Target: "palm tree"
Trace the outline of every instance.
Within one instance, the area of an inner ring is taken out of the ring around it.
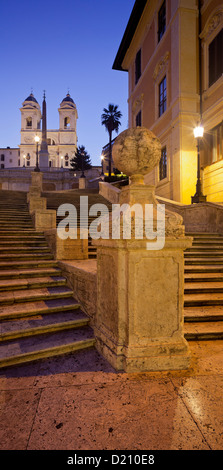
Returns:
[[[103,110],[103,114],[101,116],[101,124],[105,126],[109,134],[109,177],[111,177],[111,162],[112,150],[111,152],[112,146],[111,144],[112,140],[112,132],[115,130],[117,133],[120,125],[121,125],[120,120],[121,116],[122,118],[122,114],[119,110],[118,112],[118,107],[117,105],[109,104],[108,109],[104,108]]]

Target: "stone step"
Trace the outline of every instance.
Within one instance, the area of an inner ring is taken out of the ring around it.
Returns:
[[[189,265],[186,265],[184,270],[186,274],[187,273],[222,273],[223,271],[223,266],[221,265],[214,265],[216,264],[208,265],[194,265],[192,266],[188,264]]]
[[[201,252],[203,253],[207,251],[208,252],[214,253],[216,252],[223,251],[223,242],[222,245],[217,244],[207,245],[199,245],[193,244],[193,246],[185,251],[185,255],[187,253],[199,252]]]
[[[0,265],[1,267],[1,262],[4,261],[10,260],[11,262],[19,260],[23,261],[30,260],[48,260],[53,259],[53,255],[50,252],[45,254],[40,252],[41,253],[36,253],[34,252],[29,254],[21,253],[18,254],[14,253],[10,253],[0,254]]]
[[[28,240],[12,240],[8,241],[8,239],[0,239],[0,250],[13,246],[13,249],[22,247],[32,248],[33,250],[33,247],[48,247],[48,245],[46,241],[44,240]]]
[[[217,282],[211,281],[213,282],[207,282],[203,281],[199,283],[198,282],[194,283],[187,282],[185,285],[184,292],[186,294],[201,293],[219,293],[217,292],[223,293],[223,282]]]
[[[37,288],[48,287],[65,286],[67,281],[64,277],[52,277],[48,276],[50,277],[45,277],[37,278],[39,277],[32,278],[32,277],[24,279],[15,279],[1,280],[0,278],[0,292],[10,291],[13,290],[32,289]]]
[[[208,272],[200,273],[194,272],[196,273],[185,273],[184,276],[184,280],[186,285],[186,287],[188,283],[192,283],[196,284],[197,283],[208,282],[212,283],[213,282],[223,282],[223,272],[217,273],[212,272],[210,273]]]
[[[12,222],[14,223],[18,221],[19,222],[28,222],[32,220],[30,214],[25,214],[27,215],[20,214],[16,215],[10,214],[9,213],[6,215],[0,213],[0,220],[1,224],[3,221],[4,223],[8,222]]]
[[[63,299],[68,297],[73,297],[73,291],[69,288],[65,286],[58,287],[50,287],[36,288],[23,290],[18,290],[6,292],[0,292],[0,306],[11,305],[15,303],[33,302],[42,300],[47,301],[51,299]]]
[[[215,238],[222,237],[222,234],[210,232],[185,232],[186,237],[187,236],[190,236],[195,238],[199,237],[202,238],[210,237],[208,238]]]
[[[0,261],[0,271],[3,270],[23,269],[34,268],[44,268],[44,267],[48,268],[52,267],[56,268],[58,263],[54,260],[46,260],[38,259],[38,258],[35,260],[31,260],[33,261],[28,260],[24,261],[25,260],[15,261],[8,261],[6,262]]]
[[[216,257],[222,257],[223,260],[223,251],[218,250],[214,251],[215,250],[209,251],[211,250],[205,251],[201,251],[201,250],[199,251],[195,251],[189,252],[187,251],[184,253],[185,259],[188,258],[207,258],[205,257],[212,258],[213,260],[213,256]]]
[[[0,321],[8,321],[20,319],[33,319],[35,317],[43,316],[51,314],[64,314],[64,312],[72,312],[80,309],[80,304],[72,297],[62,298],[50,298],[43,300],[37,300],[28,302],[24,302],[3,306],[0,307]]]
[[[193,306],[198,305],[196,306],[211,305],[223,305],[223,293],[212,293],[211,295],[208,293],[198,293],[196,294],[185,294],[184,297],[184,306]]]
[[[188,307],[184,308],[184,322],[200,322],[219,321],[223,321],[223,305],[215,305],[213,306],[207,305],[205,306],[198,306]]]
[[[216,261],[216,258],[210,257],[211,258],[199,257],[195,257],[197,258],[193,258],[185,259],[185,265],[205,265],[207,264],[214,265]],[[222,257],[218,257],[220,258],[217,258],[217,263],[218,265],[222,265],[223,263],[223,259]]]
[[[49,322],[49,318],[45,318],[41,321],[39,327],[37,321],[31,329],[28,325],[36,322],[34,321],[20,321],[20,324],[18,325],[19,322],[6,322],[0,326],[2,331],[0,339],[0,343],[11,341],[17,339],[28,337],[32,337],[45,334],[51,334],[56,332],[85,327],[89,325],[89,318],[85,318],[73,319],[70,320],[66,319],[60,322],[54,318],[54,321]],[[11,326],[15,327],[10,330],[8,323],[17,323]],[[18,328],[16,331],[16,327]]]
[[[10,220],[12,221],[1,221],[0,223],[0,227],[2,231],[6,228],[8,227],[8,230],[14,227],[15,228],[17,228],[21,230],[23,229],[27,230],[31,228],[34,230],[33,223],[32,225],[32,220],[26,221],[17,221],[19,220],[14,221]]]
[[[185,338],[189,341],[196,340],[200,341],[201,340],[222,340],[223,338],[223,321],[218,321],[220,322],[196,323],[190,323],[184,324],[184,334]]]
[[[203,247],[204,246],[214,246],[218,245],[222,247],[223,243],[223,238],[219,239],[214,239],[216,240],[208,239],[201,239],[193,240],[193,245],[194,247],[199,246]]]
[[[4,228],[5,227],[0,226],[0,234],[4,236],[8,235],[9,236],[15,235],[16,234],[22,236],[30,235],[34,235],[35,233],[34,227],[27,228],[27,227],[24,228],[20,226],[16,228],[16,224],[9,227],[8,226]]]
[[[42,268],[32,269],[28,269],[18,270],[20,269],[6,270],[0,271],[0,280],[4,280],[8,279],[12,280],[15,279],[34,278],[38,277],[41,278],[47,276],[45,275],[52,276],[61,276],[61,271],[60,269],[56,267],[57,268],[48,268],[40,269]]]
[[[47,244],[44,246],[41,245],[40,247],[33,245],[35,246],[29,246],[28,244],[25,246],[2,246],[1,242],[0,245],[0,253],[3,254],[18,254],[20,253],[27,254],[30,252],[37,254],[39,253],[43,253],[45,254],[46,252],[51,253],[49,248]]]
[[[41,347],[33,352],[32,350],[21,354],[15,354],[10,356],[10,354],[6,357],[3,356],[0,360],[0,368],[4,368],[21,364],[25,364],[27,363],[50,358],[75,352],[83,349],[94,348],[96,340],[92,337],[81,340],[71,341],[72,338],[68,338],[68,333],[66,330],[64,337],[61,338],[61,344],[55,345],[50,346],[52,347]],[[62,333],[56,333],[61,337]],[[32,343],[34,338],[29,339]],[[60,342],[55,339],[55,343]],[[49,340],[47,343],[45,340],[45,344],[49,344]],[[65,341],[70,340],[70,343]],[[19,350],[19,346],[17,349]]]

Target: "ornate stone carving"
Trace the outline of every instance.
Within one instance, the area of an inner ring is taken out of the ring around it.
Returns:
[[[159,139],[150,131],[143,127],[131,128],[119,134],[113,146],[112,156],[116,167],[121,171],[131,177],[130,180],[130,185],[123,188],[120,197],[120,204],[127,203],[131,205],[139,203],[143,206],[146,204],[153,204],[154,215],[153,222],[154,231],[157,229],[158,205],[155,195],[155,186],[144,185],[144,175],[149,173],[158,165],[161,154],[161,145]],[[177,238],[184,236],[185,229],[183,225],[183,218],[178,214],[165,209],[165,236]],[[131,238],[134,238],[135,224],[134,226],[135,215],[131,215],[132,221]],[[122,215],[120,219],[122,234],[123,222]],[[145,239],[146,234],[144,233]]]
[[[155,79],[155,82],[160,73],[169,61],[170,53],[167,51],[165,54],[157,64],[154,70],[153,77],[154,81]]]
[[[219,24],[223,22],[223,9],[222,7],[216,11],[215,12],[212,17],[208,20],[201,34],[200,33],[200,38],[206,40],[219,25]]]
[[[112,155],[114,163],[117,168],[128,176],[137,175],[143,175],[147,174],[155,168],[159,162],[161,154],[161,145],[159,139],[149,130],[143,127],[137,127],[135,128],[130,128],[123,132],[117,137],[113,146]]]
[[[143,93],[138,97],[137,97],[133,104],[133,107],[132,108],[134,113],[136,109],[141,106],[144,100],[144,95]]]

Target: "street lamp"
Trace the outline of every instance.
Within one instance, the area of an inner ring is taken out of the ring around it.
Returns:
[[[200,123],[194,130],[194,136],[197,140],[197,176],[196,191],[195,195],[191,197],[191,200],[192,204],[195,203],[201,203],[206,202],[206,196],[203,195],[202,190],[202,186],[200,174],[200,140],[203,136],[204,130],[203,126]]]
[[[101,155],[101,165],[102,167],[101,176],[105,176],[104,175],[103,167],[104,155]]]
[[[35,137],[36,147],[36,166],[34,170],[34,171],[38,172],[40,171],[39,167],[38,158],[38,146],[40,139],[40,137],[36,135]]]
[[[61,156],[61,169],[63,169],[63,156]]]

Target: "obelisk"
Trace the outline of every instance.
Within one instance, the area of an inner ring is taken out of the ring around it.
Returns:
[[[47,169],[49,166],[49,157],[47,139],[47,123],[46,112],[46,108],[45,91],[44,91],[42,107],[42,138],[40,150],[39,155],[39,165],[41,170]]]

